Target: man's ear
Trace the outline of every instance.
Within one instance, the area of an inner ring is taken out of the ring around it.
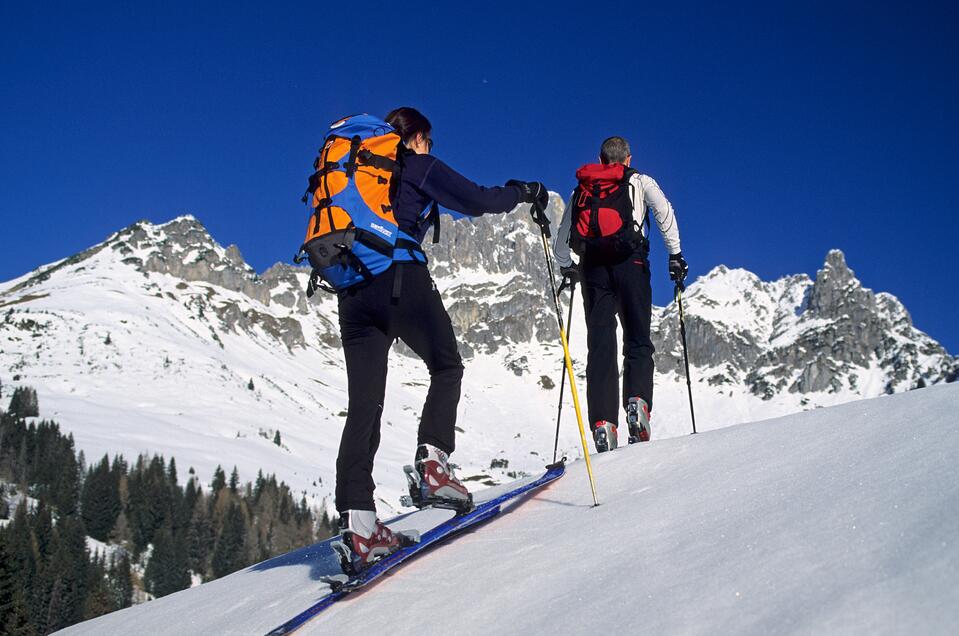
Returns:
[[[626,159],[625,164],[626,167],[630,167],[631,163],[631,160],[632,156],[630,155],[628,155]]]

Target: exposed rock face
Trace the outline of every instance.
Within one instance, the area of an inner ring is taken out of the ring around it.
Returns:
[[[426,246],[433,274],[441,288],[457,335],[472,349],[492,353],[505,344],[543,340],[555,340],[558,336],[549,298],[549,285],[544,263],[543,249],[539,231],[531,221],[527,205],[521,205],[517,210],[505,215],[487,215],[472,221],[447,222],[444,226],[445,237],[440,244]],[[553,193],[547,213],[554,221],[562,212],[563,202]]]
[[[784,390],[802,394],[823,391],[859,390],[864,379],[873,382],[881,376],[886,393],[947,380],[957,361],[936,342],[913,327],[908,313],[892,295],[865,290],[846,264],[842,251],[832,250],[814,282],[804,276],[789,277],[767,284],[746,272],[733,272],[718,266],[691,289],[688,298],[688,337],[693,365],[710,368],[725,367],[710,379],[715,383],[736,383],[742,380],[753,394],[767,399]],[[678,325],[673,305],[665,309],[653,337],[662,352],[675,349]],[[679,357],[674,353],[657,358],[660,370],[678,369]]]

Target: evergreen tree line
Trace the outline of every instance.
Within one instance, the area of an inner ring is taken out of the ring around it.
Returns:
[[[72,435],[64,436],[54,422],[27,423],[25,417],[36,415],[36,397],[34,393],[12,399],[8,413],[0,412],[0,480],[12,485],[5,488],[30,496],[32,506],[24,496],[14,510],[0,510],[0,517],[12,517],[0,531],[0,632],[14,634],[42,634],[131,605],[139,589],[158,597],[190,587],[194,576],[207,582],[262,560],[310,544],[334,533],[335,523],[324,514],[317,520],[302,496],[297,503],[287,485],[259,472],[256,481],[242,486],[235,466],[229,478],[219,466],[207,491],[201,487],[192,467],[184,486],[180,486],[175,459],[141,456],[131,466],[121,455],[103,457],[87,469],[82,452],[77,456]],[[87,549],[87,536],[118,547],[109,559]]]

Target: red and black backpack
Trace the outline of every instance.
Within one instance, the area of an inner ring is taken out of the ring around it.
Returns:
[[[615,264],[625,261],[639,248],[649,245],[633,215],[635,192],[631,193],[630,177],[638,172],[621,164],[586,164],[575,173],[579,183],[572,196],[572,215],[569,242],[571,249],[589,264]]]

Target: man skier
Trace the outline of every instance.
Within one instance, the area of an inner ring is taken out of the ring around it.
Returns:
[[[621,137],[609,137],[601,145],[600,164],[587,164],[577,171],[578,185],[565,210],[554,243],[554,254],[563,276],[574,282],[581,282],[587,330],[587,396],[589,420],[598,453],[616,449],[619,409],[617,405],[618,367],[615,355],[617,314],[623,330],[623,373],[622,404],[626,411],[630,443],[649,440],[653,393],[654,347],[650,339],[651,305],[648,229],[648,210],[652,212],[669,253],[668,269],[672,281],[683,282],[689,269],[681,253],[679,232],[673,208],[654,179],[630,168],[631,154],[627,141]],[[580,256],[578,267],[571,259],[570,248]]]

